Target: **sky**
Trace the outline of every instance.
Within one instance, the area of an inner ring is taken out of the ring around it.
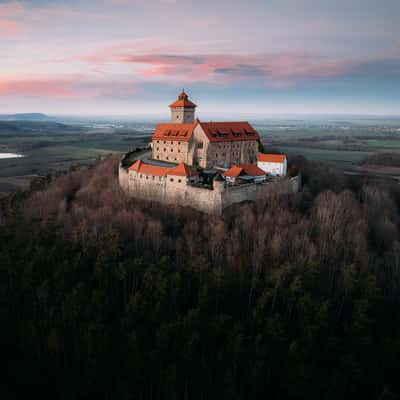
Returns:
[[[400,115],[400,0],[394,0],[87,0],[0,0],[0,114],[22,112],[41,112],[53,115],[165,115],[169,113],[168,104],[175,100],[183,87],[198,107],[199,114],[219,113],[264,115],[287,114],[343,114]]]

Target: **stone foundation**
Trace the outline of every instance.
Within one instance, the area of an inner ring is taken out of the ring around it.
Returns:
[[[130,178],[129,171],[120,165],[119,170],[119,182],[122,188],[132,197],[168,204],[175,204],[190,207],[205,213],[218,215],[222,214],[223,209],[233,204],[248,201],[255,201],[269,196],[270,195],[294,193],[300,191],[301,180],[300,176],[293,178],[283,178],[273,182],[257,184],[252,183],[235,186],[227,186],[222,182],[214,182],[214,189],[209,189],[192,185],[183,180],[179,183],[175,180],[171,181],[165,177],[152,179],[142,179],[141,181]]]

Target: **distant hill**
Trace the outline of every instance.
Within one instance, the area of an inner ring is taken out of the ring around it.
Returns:
[[[15,114],[0,114],[0,120],[47,120],[51,118],[45,114],[39,113],[19,113]]]

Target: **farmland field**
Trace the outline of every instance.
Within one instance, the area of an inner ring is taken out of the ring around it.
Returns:
[[[138,147],[145,147],[150,141],[155,122],[146,122],[109,120],[109,121],[62,119],[51,118],[37,121],[4,120],[0,122],[0,153],[16,153],[24,156],[20,158],[0,158],[0,193],[7,193],[27,185],[32,177],[67,170],[72,166],[88,165],[98,158],[113,153],[124,153]],[[282,151],[290,156],[302,155],[310,159],[325,161],[345,169],[351,168],[367,157],[375,153],[400,153],[400,118],[363,118],[359,117],[333,118],[318,118],[313,117],[306,119],[270,119],[250,121],[259,132],[266,151]]]

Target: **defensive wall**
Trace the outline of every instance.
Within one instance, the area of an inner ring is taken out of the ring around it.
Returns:
[[[257,184],[253,183],[231,186],[227,185],[223,182],[215,181],[213,189],[202,186],[188,183],[183,179],[179,180],[176,179],[172,180],[165,177],[153,177],[141,179],[130,179],[129,170],[120,165],[119,170],[119,183],[126,193],[133,197],[168,204],[176,204],[193,208],[206,213],[220,215],[225,208],[233,204],[248,201],[254,201],[265,198],[272,195],[280,195],[294,193],[300,190],[301,181],[301,177],[287,178],[278,179],[271,182]]]

